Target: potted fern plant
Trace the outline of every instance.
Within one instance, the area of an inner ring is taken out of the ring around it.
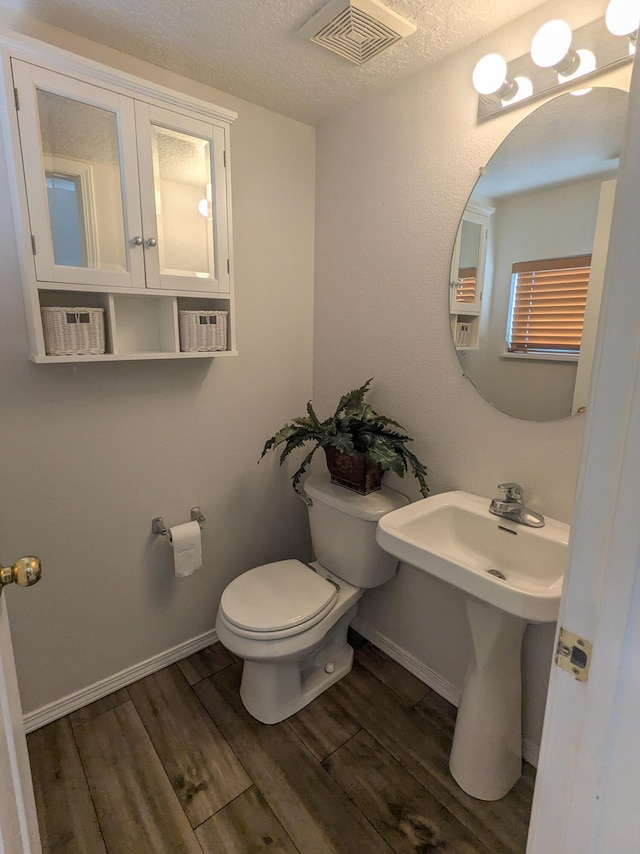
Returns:
[[[340,399],[333,415],[323,421],[318,418],[310,401],[306,405],[307,414],[286,424],[266,442],[262,452],[261,459],[270,451],[283,445],[280,455],[280,464],[295,450],[308,443],[313,445],[292,477],[293,488],[300,495],[300,482],[318,448],[324,448],[332,481],[362,494],[367,494],[380,488],[384,472],[389,470],[402,477],[409,469],[419,482],[421,494],[426,497],[429,491],[426,481],[426,468],[406,446],[412,440],[405,432],[405,428],[392,419],[380,415],[364,400],[373,379],[369,379],[362,386],[343,395]]]

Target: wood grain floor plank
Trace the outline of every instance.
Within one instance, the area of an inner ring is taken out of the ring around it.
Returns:
[[[240,666],[233,666],[197,684],[194,689],[248,771],[270,807],[302,854],[352,854],[357,851],[372,854],[389,854],[389,847],[357,808],[348,800],[335,782],[285,724],[269,726],[259,723],[246,712],[239,698]]]
[[[119,705],[130,700],[130,697],[127,688],[123,688],[81,708],[73,712],[68,716],[71,724],[74,727],[89,720],[94,717]]]
[[[200,846],[132,702],[128,701],[76,727],[74,733],[100,823],[108,854],[158,854],[165,851],[174,854],[202,854]],[[93,851],[88,847],[83,854]]]
[[[42,845],[44,854],[102,854],[106,852],[96,814],[68,718],[63,718],[29,734],[27,738]]]
[[[229,666],[237,660],[231,655],[219,641],[207,647],[176,663],[191,686],[199,681],[212,675],[225,667]]]
[[[196,829],[196,835],[205,854],[260,854],[265,851],[271,854],[297,854],[298,850],[256,787],[252,787],[245,792]]]
[[[525,851],[528,822],[533,787],[526,773],[506,797],[497,802],[483,802],[470,797],[457,786],[448,769],[450,741],[442,736],[441,732],[429,730],[422,715],[414,709],[398,703],[396,694],[356,663],[352,671],[330,689],[333,695],[390,754],[413,774],[436,798],[494,854],[520,854]]]
[[[476,839],[405,769],[369,734],[362,730],[322,763],[349,797],[368,818],[397,854],[415,854],[419,852],[436,851],[445,854],[493,854]]]
[[[429,726],[441,731],[446,739],[452,740],[455,726],[457,711],[455,706],[432,690],[429,690],[421,700],[415,705],[415,709],[425,717]]]
[[[471,834],[492,854],[523,854],[536,772],[525,763],[522,779],[503,800],[489,804],[469,798],[455,783],[448,770],[448,760],[456,709],[429,690],[412,706],[414,685],[365,640],[353,634],[356,662],[353,671],[294,717],[270,728],[249,717],[239,699],[241,664],[231,664],[219,644],[131,688],[148,727],[148,732],[125,688],[28,736],[38,813],[45,854],[186,854],[279,851],[307,854],[366,854],[391,851],[466,854]],[[219,791],[216,773],[236,780],[237,796]],[[459,847],[451,849],[450,834],[458,827]],[[448,812],[459,822],[450,829],[446,822]],[[189,686],[212,668],[215,674]],[[184,808],[171,784],[172,780],[183,798]],[[190,822],[184,809],[193,810]]]
[[[155,673],[130,686],[131,697],[172,784],[193,827],[197,826],[251,786],[252,782],[236,756],[189,686],[176,664]]]
[[[322,761],[353,736],[360,728],[360,724],[329,694],[325,692],[300,711],[288,719],[285,723],[298,737],[313,754],[318,761]]]
[[[360,665],[368,670],[382,682],[394,691],[403,700],[410,705],[413,705],[422,699],[430,690],[423,682],[379,649],[366,640],[358,649],[357,659]]]

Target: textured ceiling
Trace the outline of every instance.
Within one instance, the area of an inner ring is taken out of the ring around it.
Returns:
[[[496,200],[513,194],[597,176],[616,174],[621,150],[628,99],[627,93],[619,88],[596,87],[580,98],[566,93],[542,105],[524,119],[507,137],[487,165],[487,171],[477,182],[473,192]]]
[[[321,0],[107,0],[0,0],[1,5],[34,17],[276,111],[316,125],[366,95],[416,71],[469,44],[541,4],[544,0],[387,0],[387,5],[417,25],[417,32],[360,67],[298,36],[296,31],[326,4]]]

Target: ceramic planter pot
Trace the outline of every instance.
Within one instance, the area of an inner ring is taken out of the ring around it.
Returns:
[[[372,461],[364,452],[358,452],[353,456],[348,455],[330,446],[324,448],[327,464],[331,477],[331,482],[352,490],[364,496],[381,488],[384,471],[381,465]]]

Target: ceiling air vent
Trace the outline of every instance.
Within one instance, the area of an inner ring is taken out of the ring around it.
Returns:
[[[301,35],[357,64],[362,65],[401,39],[415,32],[417,26],[376,0],[332,0],[297,32]]]

